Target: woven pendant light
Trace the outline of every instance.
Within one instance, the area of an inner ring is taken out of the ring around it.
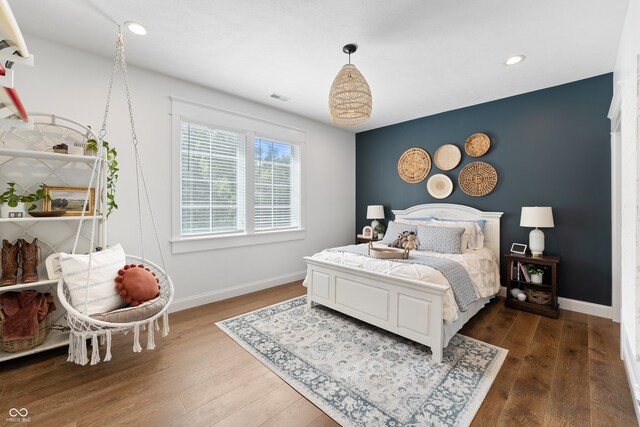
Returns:
[[[365,122],[370,118],[372,107],[372,98],[370,89],[367,82],[358,69],[354,65],[350,63],[350,55],[357,50],[357,45],[353,44],[349,44],[343,47],[343,52],[349,54],[349,63],[344,65],[334,80],[329,95],[329,109],[332,121],[339,125],[357,125]]]

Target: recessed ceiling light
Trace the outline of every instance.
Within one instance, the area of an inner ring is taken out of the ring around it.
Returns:
[[[506,60],[504,64],[508,66],[517,64],[525,60],[526,56],[524,55],[515,55],[517,56],[513,56]]]
[[[124,23],[124,24],[127,29],[133,33],[139,35],[146,35],[147,31],[146,27],[141,24],[135,22],[129,21],[128,21]]]

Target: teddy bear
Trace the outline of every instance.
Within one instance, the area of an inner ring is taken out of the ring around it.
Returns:
[[[412,250],[417,250],[419,246],[419,242],[415,234],[409,234],[403,244],[403,248],[405,249]]]
[[[410,251],[411,250],[415,250],[419,245],[415,232],[411,231],[405,231],[398,234],[395,240],[391,242],[388,246],[390,247],[401,248],[403,249],[408,247]]]

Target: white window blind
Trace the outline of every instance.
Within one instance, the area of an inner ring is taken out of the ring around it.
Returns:
[[[261,138],[254,138],[254,227],[256,231],[265,231],[300,227],[300,159],[298,146],[269,140]]]
[[[242,232],[245,228],[245,159],[246,135],[189,123],[182,122],[180,132],[181,174],[181,234],[186,236],[200,234]]]

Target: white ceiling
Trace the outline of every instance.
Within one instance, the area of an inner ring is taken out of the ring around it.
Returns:
[[[128,62],[148,69],[165,70],[170,75],[330,124],[327,97],[333,79],[348,58],[342,51],[343,44],[354,42],[361,46],[351,59],[369,82],[373,97],[372,119],[365,124],[348,128],[357,132],[586,78],[612,71],[628,0],[249,0],[11,0],[10,4],[28,42],[31,34],[110,57],[113,53],[116,30],[114,24],[130,20],[141,22],[150,30],[146,37],[126,35]],[[518,65],[506,68],[502,63],[514,54],[526,54],[527,60]],[[268,97],[274,92],[290,97],[286,103]]]

